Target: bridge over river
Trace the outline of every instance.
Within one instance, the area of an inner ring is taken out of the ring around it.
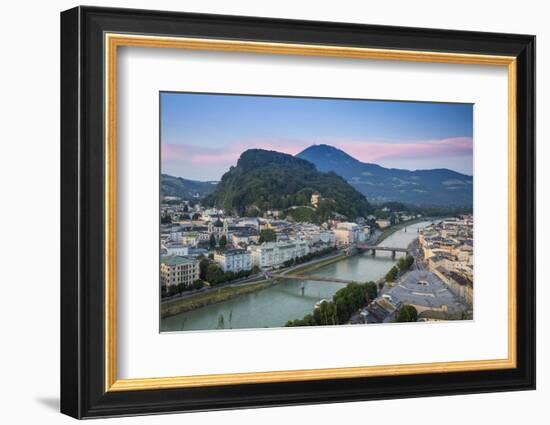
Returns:
[[[376,251],[391,252],[392,254],[392,258],[395,258],[397,252],[404,253],[408,253],[408,248],[390,247],[374,245],[367,244],[361,243],[357,243],[359,244],[355,244],[356,248],[367,251],[371,251],[373,255],[376,255]]]
[[[286,273],[268,273],[267,276],[273,278],[293,280],[291,279],[306,280],[320,282],[338,283],[349,284],[357,281],[332,277]],[[373,255],[375,255],[377,251],[392,252],[392,258],[395,258],[397,252],[402,253],[408,253],[408,248],[389,247],[365,244],[360,243],[355,245],[356,248],[367,251],[371,250]]]

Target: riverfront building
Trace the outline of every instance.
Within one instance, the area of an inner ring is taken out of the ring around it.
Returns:
[[[199,279],[199,261],[191,257],[177,256],[162,258],[160,270],[160,280],[161,286],[183,285],[187,287],[192,285],[195,281]]]
[[[214,259],[220,266],[224,272],[232,271],[231,272],[247,271],[252,269],[252,256],[250,252],[246,250],[242,249],[233,249],[222,252],[216,252],[214,255]]]
[[[362,230],[356,223],[346,222],[340,222],[337,226],[334,232],[336,243],[339,246],[346,246],[355,243],[364,241],[365,234]]]
[[[277,242],[265,243],[258,246],[249,246],[248,249],[252,257],[252,264],[262,268],[277,267],[289,260],[307,255],[309,252],[309,245],[307,241],[295,240],[296,241]]]

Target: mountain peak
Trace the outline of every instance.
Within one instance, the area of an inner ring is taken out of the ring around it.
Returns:
[[[472,190],[473,180],[471,176],[464,175],[448,169],[422,170],[411,171],[402,169],[385,168],[376,164],[362,162],[354,158],[345,152],[332,146],[323,144],[319,145],[313,145],[300,152],[297,157],[310,162],[321,172],[333,172],[342,177],[370,200],[379,203],[390,201],[395,201],[420,205],[428,205],[459,206],[472,204]]]
[[[304,159],[287,154],[275,151],[260,149],[248,149],[241,154],[236,165],[244,169],[248,169],[275,165],[298,166],[315,169],[315,166]]]
[[[346,159],[350,160],[357,161],[356,159],[352,157],[342,150],[330,145],[324,144],[314,144],[305,149],[295,156],[300,158],[307,159],[308,156],[313,156],[320,157],[318,156],[331,157],[338,158],[339,160]]]

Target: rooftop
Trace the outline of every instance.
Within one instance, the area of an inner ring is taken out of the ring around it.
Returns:
[[[197,261],[194,259],[189,257],[179,256],[173,256],[171,257],[166,257],[162,259],[162,263],[171,266],[186,264],[195,264]]]
[[[248,251],[244,249],[230,249],[225,251],[215,253],[218,255],[230,256],[246,254],[248,253]]]

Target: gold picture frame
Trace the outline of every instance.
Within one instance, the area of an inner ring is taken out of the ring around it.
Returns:
[[[106,111],[105,147],[107,168],[105,192],[106,215],[105,252],[106,273],[105,278],[105,336],[105,391],[124,391],[278,382],[404,375],[424,373],[459,372],[516,368],[516,251],[516,174],[516,134],[515,130],[516,104],[516,57],[503,56],[400,50],[342,47],[225,40],[134,35],[107,33],[105,37],[105,70],[107,83],[105,87]],[[119,47],[140,47],[269,54],[352,58],[360,60],[383,60],[495,66],[506,67],[508,75],[508,173],[508,227],[509,231],[508,274],[508,358],[504,359],[432,363],[280,371],[168,377],[164,378],[117,379],[116,370],[116,204],[116,140],[117,52]]]

